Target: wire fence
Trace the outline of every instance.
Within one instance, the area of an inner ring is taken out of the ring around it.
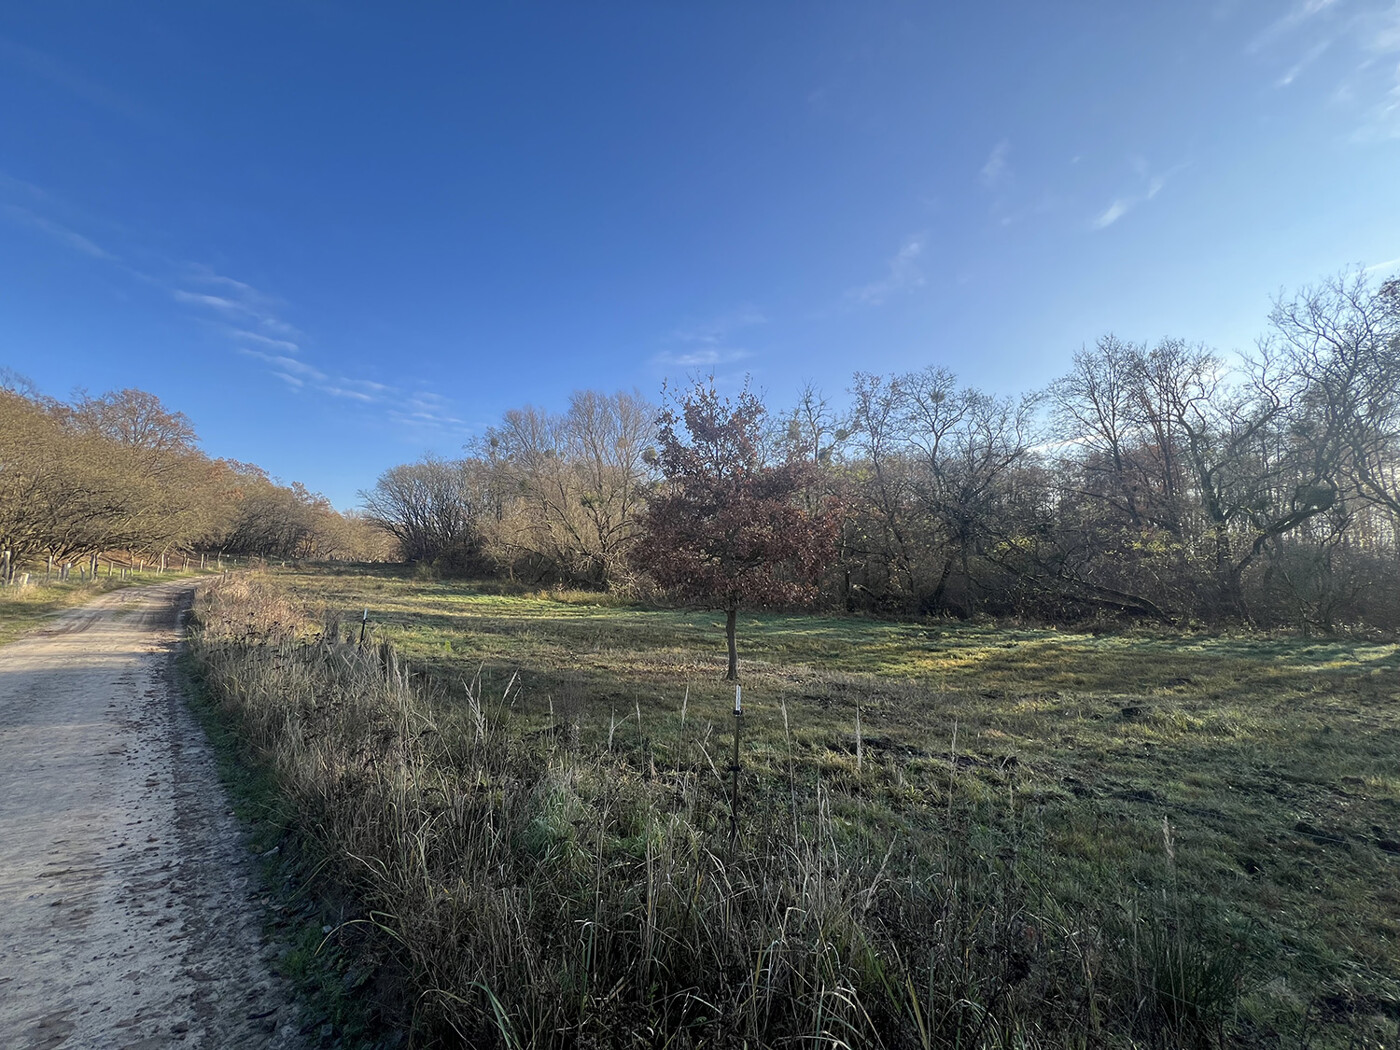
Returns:
[[[22,562],[14,557],[11,550],[0,550],[0,588],[24,589],[33,586],[57,583],[94,583],[104,580],[126,580],[138,577],[166,575],[170,573],[197,573],[223,572],[248,566],[254,559],[225,556],[221,553],[169,552],[144,556],[136,555],[90,554],[77,559],[55,559],[51,554],[41,563],[34,561]]]

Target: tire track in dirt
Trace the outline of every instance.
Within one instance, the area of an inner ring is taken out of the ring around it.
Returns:
[[[254,874],[202,733],[185,706],[172,664],[179,637],[179,612],[192,592],[188,583],[174,582],[109,595],[0,650],[0,1044],[18,1050],[97,1047],[150,1050],[163,1047],[300,1048],[298,1020],[287,989],[271,968],[274,950],[261,935]]]

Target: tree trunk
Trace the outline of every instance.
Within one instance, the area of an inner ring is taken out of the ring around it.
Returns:
[[[936,585],[929,603],[928,612],[942,611],[947,584],[950,577],[954,562],[953,556],[948,555],[945,559]]]
[[[737,605],[730,605],[726,610],[726,631],[728,650],[728,667],[726,680],[738,681],[736,635]]]

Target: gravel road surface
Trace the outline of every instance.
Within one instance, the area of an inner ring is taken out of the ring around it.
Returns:
[[[255,878],[202,732],[185,707],[173,666],[181,613],[192,592],[187,581],[111,593],[0,649],[0,1046],[21,1050],[61,1048],[299,1047],[298,1021],[287,990],[271,969],[273,950],[262,937]]]

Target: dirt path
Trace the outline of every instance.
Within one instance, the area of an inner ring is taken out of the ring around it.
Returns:
[[[170,583],[107,595],[0,650],[0,1045],[17,1050],[61,1048],[299,1047],[297,1018],[284,985],[272,973],[252,895],[254,878],[202,732],[184,706],[173,672],[179,609],[190,592],[189,583]]]

